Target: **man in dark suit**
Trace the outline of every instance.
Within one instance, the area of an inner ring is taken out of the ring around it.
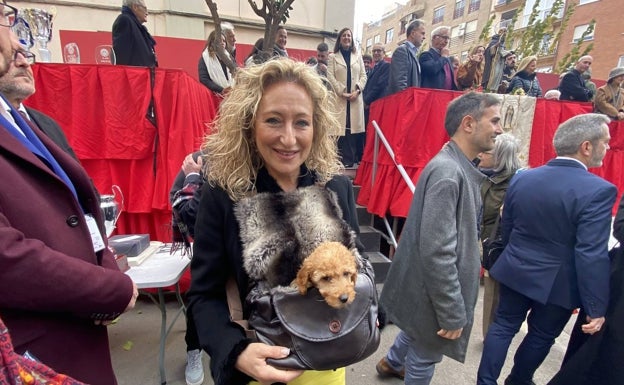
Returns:
[[[450,90],[457,90],[455,83],[452,67],[449,57],[451,53],[447,47],[450,37],[450,27],[446,26],[439,26],[432,31],[431,40],[431,48],[427,51],[422,53],[419,58],[422,71],[421,86],[425,88],[443,89]]]
[[[121,65],[153,67],[157,67],[158,65],[154,48],[156,43],[143,24],[147,22],[148,11],[144,0],[123,0],[121,13],[116,19],[112,27],[112,33],[113,47],[116,58],[116,64]]]
[[[86,172],[77,162],[40,131],[27,123],[17,110],[0,97],[0,174],[2,178],[0,185],[0,294],[0,315],[10,332],[16,352],[22,354],[27,351],[55,370],[88,384],[115,385],[116,381],[111,362],[106,325],[125,311],[133,308],[138,294],[136,286],[129,277],[120,271],[107,245],[103,220],[98,199]],[[9,29],[14,23],[15,10],[0,2],[0,77],[7,72],[12,61],[24,61],[19,45]]]
[[[366,85],[363,91],[364,110],[365,122],[368,127],[369,113],[370,104],[383,97],[388,83],[390,68],[390,64],[384,60],[385,56],[385,50],[382,44],[376,43],[372,49],[373,66],[370,71]],[[356,159],[361,160],[365,146],[366,134],[357,135],[356,144]]]
[[[408,26],[406,32],[406,41],[400,46],[394,50],[391,63],[388,86],[386,94],[388,95],[396,93],[410,87],[419,87],[420,83],[421,71],[417,56],[417,52],[425,38],[425,29],[423,20],[418,19],[411,22]]]
[[[385,51],[383,45],[379,44],[375,44],[372,49],[374,66],[370,72],[366,85],[363,91],[363,98],[365,105],[365,112],[367,112],[370,104],[384,96],[385,89],[388,83],[390,68],[390,64],[384,60],[385,56]],[[366,117],[366,121],[368,121],[368,117]]]
[[[530,385],[535,372],[547,355],[556,337],[560,334],[575,308],[581,307],[587,315],[582,331],[589,334],[597,333],[603,325],[609,296],[609,260],[607,247],[611,222],[611,214],[617,194],[616,186],[586,170],[593,167],[600,167],[609,145],[608,117],[598,114],[577,115],[561,124],[555,134],[553,142],[558,157],[541,167],[520,173],[513,178],[505,198],[502,222],[502,235],[505,249],[490,271],[490,275],[500,283],[500,300],[495,319],[486,336],[477,381],[477,385],[495,385],[512,339],[526,318],[530,329],[514,356],[514,366],[504,385]]]
[[[60,147],[75,159],[78,159],[75,153],[69,144],[67,138],[58,124],[50,117],[41,112],[29,107],[25,107],[22,102],[35,93],[35,83],[31,65],[34,61],[34,54],[24,51],[19,54],[21,58],[12,61],[6,74],[0,77],[0,91],[11,105],[21,113],[25,118],[30,120],[35,126],[41,130]]]
[[[565,100],[586,102],[591,100],[594,95],[593,91],[589,89],[586,85],[582,75],[589,70],[593,60],[592,56],[586,55],[579,58],[574,68],[562,77],[558,88],[561,93],[559,100]]]

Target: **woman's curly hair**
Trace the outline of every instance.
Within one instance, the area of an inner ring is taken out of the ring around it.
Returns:
[[[206,178],[211,185],[223,188],[233,201],[238,201],[254,189],[254,184],[258,171],[265,164],[258,151],[254,137],[254,123],[263,93],[271,85],[282,82],[290,82],[303,86],[313,101],[313,139],[310,153],[305,163],[308,169],[316,174],[318,182],[323,183],[331,179],[342,167],[338,157],[335,134],[339,131],[340,125],[334,113],[331,95],[317,73],[308,65],[286,58],[278,58],[263,64],[240,69],[236,76],[236,84],[220,106],[218,115],[213,123],[212,132],[206,136],[202,147],[207,165]]]

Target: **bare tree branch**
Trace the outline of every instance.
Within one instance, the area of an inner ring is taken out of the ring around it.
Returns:
[[[225,49],[222,47],[220,38],[219,38],[222,34],[221,25],[221,21],[220,17],[218,13],[217,4],[212,0],[205,0],[206,3],[211,13],[214,25],[216,38],[215,39],[213,47],[218,57],[228,68],[233,76],[237,70],[237,65],[232,59],[229,54],[226,54]]]

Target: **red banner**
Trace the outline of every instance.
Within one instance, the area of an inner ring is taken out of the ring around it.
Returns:
[[[376,120],[389,143],[398,163],[403,165],[415,185],[422,170],[427,163],[449,139],[443,127],[445,113],[448,103],[460,94],[456,92],[416,88],[412,88],[382,99],[372,104],[370,111],[370,121]],[[406,217],[411,203],[412,195],[384,146],[380,143],[377,155],[377,168],[373,184],[374,129],[371,124],[367,128],[366,146],[363,158],[356,175],[355,183],[361,186],[356,203],[367,207],[368,211],[382,217],[388,213],[393,216]],[[593,111],[591,103],[579,103],[537,98],[535,107],[529,152],[529,167],[536,167],[542,165],[555,156],[551,141],[559,124],[573,116]],[[610,126],[611,136],[610,148],[601,167],[590,170],[617,185],[620,195],[624,189],[624,123],[612,122]]]

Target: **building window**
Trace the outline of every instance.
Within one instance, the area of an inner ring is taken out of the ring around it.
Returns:
[[[417,19],[416,13],[410,13],[412,14],[408,15],[402,19],[401,18],[400,25],[400,35],[406,33],[406,29],[410,22],[416,19]]]
[[[393,40],[394,30],[393,28],[386,30],[386,38],[385,43],[387,44],[392,42]]]
[[[374,42],[375,44],[380,43],[381,39],[380,41],[380,35],[375,35],[374,38]]]
[[[372,38],[368,38],[366,41],[366,47],[367,49],[373,45],[372,40]]]
[[[580,0],[579,5],[582,5],[598,1],[599,0]]]
[[[460,63],[465,63],[467,61],[468,55],[469,53],[467,49],[466,51],[462,51],[460,55]]]
[[[538,7],[538,14],[535,22],[539,21],[543,21],[550,12],[556,0],[540,0]],[[523,10],[522,28],[527,27],[530,16],[533,10],[534,5],[537,0],[526,0],[525,5],[524,12]],[[558,13],[559,14],[554,15],[557,19],[561,19],[563,16],[563,12],[564,10],[562,6]]]
[[[480,6],[480,0],[470,0],[469,4],[469,8],[468,13],[471,13],[479,10]]]
[[[432,24],[436,24],[442,22],[444,19],[445,8],[446,7],[442,6],[435,9],[434,10],[434,15]]]
[[[453,17],[455,19],[462,17],[464,13],[465,5],[465,0],[456,0],[455,5],[455,7]]]
[[[512,19],[513,19],[515,15],[517,10],[510,10],[512,11],[508,11],[501,14],[501,19],[500,23],[499,28],[509,28],[511,25]]]
[[[619,57],[617,68],[618,67],[624,67],[624,55],[622,56]]]
[[[576,26],[574,30],[573,41],[571,42],[575,43],[579,41],[584,32],[588,29],[589,25],[590,24],[583,24],[585,25]],[[584,37],[584,41],[586,41],[593,40],[594,36],[594,31],[591,32],[591,33]]]
[[[474,21],[467,22],[465,28],[465,34],[464,41],[467,42],[473,42],[477,36],[477,31],[476,33],[477,27],[477,20],[472,20]]]
[[[551,35],[547,33],[545,33],[542,38],[542,41],[539,53],[541,56],[548,55],[550,54],[549,49],[550,47]]]

